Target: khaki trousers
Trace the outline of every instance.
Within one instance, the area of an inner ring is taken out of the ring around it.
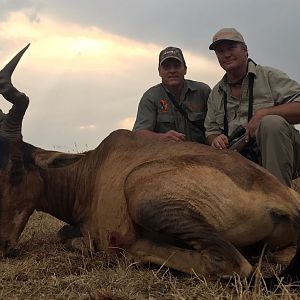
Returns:
[[[261,153],[262,166],[275,176],[284,184],[291,187],[292,179],[297,178],[300,170],[300,133],[282,117],[275,115],[270,115],[263,118],[256,132],[256,141]]]

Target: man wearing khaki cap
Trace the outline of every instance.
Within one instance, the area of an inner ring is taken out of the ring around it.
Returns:
[[[187,68],[185,60],[181,49],[174,47],[167,47],[160,52],[158,69],[162,82],[152,87],[144,93],[139,104],[136,120],[133,129],[140,135],[157,137],[159,139],[163,139],[175,141],[183,141],[188,140],[206,144],[204,122],[207,109],[207,101],[210,91],[209,86],[203,83],[185,79]]]
[[[229,136],[238,128],[245,128],[245,141],[253,146],[248,148],[260,155],[260,163],[283,183],[291,187],[291,180],[297,177],[300,170],[300,135],[293,125],[300,123],[300,85],[295,81],[291,79],[284,73],[276,69],[255,64],[248,56],[248,49],[243,37],[235,28],[223,28],[214,35],[209,49],[215,51],[220,66],[227,72],[213,89],[208,100],[208,110],[205,122],[207,140],[209,144],[218,149],[225,149],[229,147]]]

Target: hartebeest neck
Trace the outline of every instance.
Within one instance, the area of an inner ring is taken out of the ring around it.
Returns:
[[[90,205],[93,188],[93,178],[91,178],[90,174],[94,174],[93,169],[96,169],[96,164],[90,165],[84,156],[81,160],[66,167],[58,168],[47,168],[41,169],[40,173],[44,182],[44,195],[37,210],[40,210],[50,214],[63,221],[72,224],[76,224],[82,222],[85,217]],[[85,172],[87,168],[89,171]]]

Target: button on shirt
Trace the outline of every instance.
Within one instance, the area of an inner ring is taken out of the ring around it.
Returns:
[[[210,91],[210,87],[203,83],[190,80],[185,80],[183,89],[178,103],[186,112],[190,121],[194,124],[192,125],[173,104],[167,94],[165,87],[161,84],[152,87],[144,93],[138,107],[137,117],[133,129],[135,131],[144,129],[160,133],[164,133],[170,130],[174,130],[181,133],[184,133],[188,141],[196,141],[201,143],[205,143],[205,136],[204,121],[207,110],[207,101]]]
[[[275,105],[282,104],[291,101],[295,98],[300,97],[300,85],[295,81],[291,79],[283,72],[274,68],[256,65],[249,59],[248,66],[248,72],[242,83],[241,91],[241,95],[239,99],[231,96],[226,74],[224,76],[220,82],[213,88],[208,100],[208,109],[205,121],[206,135],[207,136],[214,134],[221,134],[224,129],[224,95],[227,94],[227,107],[228,129],[229,136],[238,125],[246,125],[248,121],[248,110],[249,92],[248,88],[249,80],[249,73],[254,73],[253,102],[253,113],[260,109],[271,107]],[[299,102],[299,99],[294,101]]]

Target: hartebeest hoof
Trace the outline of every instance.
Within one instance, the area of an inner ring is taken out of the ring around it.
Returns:
[[[82,237],[83,236],[79,225],[71,225],[67,224],[63,226],[57,233],[58,238],[63,242],[69,239],[73,239],[78,237]]]
[[[290,263],[296,252],[296,246],[292,246],[275,252],[268,251],[266,255],[266,260],[273,263],[283,265],[287,265]]]
[[[291,289],[295,290],[299,290],[300,288],[300,259],[298,255],[295,255],[290,264],[278,277],[272,276],[274,277],[266,278],[265,280],[267,288],[271,290],[278,289],[282,284],[285,285],[285,284],[289,285]]]
[[[70,239],[64,241],[63,244],[67,249],[71,251],[78,252],[86,256],[91,256],[96,252],[92,243],[91,240],[85,237],[79,237]]]

